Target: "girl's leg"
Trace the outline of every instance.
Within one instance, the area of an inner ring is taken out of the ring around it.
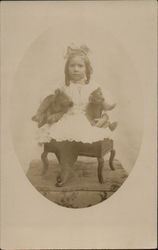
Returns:
[[[57,178],[57,186],[63,186],[67,181],[69,177],[73,170],[73,166],[76,160],[77,160],[78,154],[78,150],[77,143],[75,142],[71,142],[65,141],[67,142],[63,142],[59,143],[58,149],[59,159],[60,157],[61,172],[60,177]]]
[[[60,157],[59,153],[55,153],[57,159],[60,165]]]

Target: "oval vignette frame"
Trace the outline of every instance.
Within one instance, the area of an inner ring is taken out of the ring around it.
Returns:
[[[9,117],[12,119],[11,127],[15,151],[22,166],[28,178],[34,187],[43,195],[48,199],[62,206],[72,208],[78,208],[89,207],[105,200],[111,196],[124,182],[131,171],[136,161],[140,149],[143,132],[143,101],[141,88],[135,68],[126,50],[116,38],[108,31],[100,32],[96,27],[96,37],[92,39],[86,31],[86,26],[83,35],[83,40],[93,52],[90,58],[93,66],[95,79],[117,99],[117,107],[115,111],[108,114],[119,120],[119,125],[114,136],[114,140],[116,152],[115,165],[116,171],[110,171],[107,158],[106,157],[104,172],[106,183],[102,185],[98,183],[96,172],[96,161],[91,159],[84,158],[80,158],[76,165],[78,176],[73,180],[78,181],[80,185],[78,189],[71,179],[68,187],[59,188],[55,187],[55,181],[59,166],[53,155],[49,156],[50,165],[47,176],[43,177],[39,174],[42,168],[40,157],[43,148],[38,147],[35,138],[36,130],[36,126],[31,120],[32,115],[34,114],[42,97],[53,91],[64,78],[64,53],[66,46],[70,44],[70,40],[73,41],[75,36],[72,35],[71,30],[67,30],[67,37],[63,39],[60,31],[58,36],[54,36],[54,29],[51,27],[39,36],[35,40],[26,51],[17,71],[14,81],[14,86],[11,97],[11,103],[13,110]],[[77,36],[77,43],[82,45],[82,40]],[[82,183],[85,191],[81,191],[82,187]],[[88,29],[92,29],[91,25]]]

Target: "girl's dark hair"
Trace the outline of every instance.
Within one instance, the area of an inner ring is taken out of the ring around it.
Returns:
[[[68,71],[69,64],[72,58],[76,56],[81,56],[83,59],[85,63],[86,71],[86,78],[87,76],[86,84],[88,84],[90,80],[91,75],[93,71],[91,64],[88,57],[86,55],[80,54],[74,54],[70,56],[69,56],[65,64],[65,71],[64,69],[65,75],[65,83],[68,87],[70,85],[70,81],[69,70]]]

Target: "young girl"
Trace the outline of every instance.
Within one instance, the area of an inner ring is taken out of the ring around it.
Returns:
[[[73,142],[91,143],[103,140],[105,138],[111,137],[111,132],[109,129],[101,128],[96,126],[92,126],[86,116],[86,107],[89,101],[89,98],[92,92],[96,90],[100,86],[91,80],[92,68],[88,56],[89,49],[85,46],[80,46],[82,47],[76,48],[68,47],[67,51],[65,69],[65,82],[61,89],[68,97],[72,100],[73,104],[57,123],[50,124],[46,124],[39,129],[39,143],[45,143],[50,142],[53,138],[57,143],[62,145],[60,155],[64,154],[69,159],[73,151]],[[60,178],[58,178],[58,185],[60,186],[66,181],[70,171],[70,164],[59,162],[64,165]]]

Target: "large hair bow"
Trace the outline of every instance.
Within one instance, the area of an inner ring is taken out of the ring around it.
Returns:
[[[65,57],[66,58],[68,58],[72,55],[79,54],[83,54],[87,56],[90,51],[90,50],[86,45],[82,45],[79,47],[78,47],[73,44],[70,46],[68,46],[67,51]]]

